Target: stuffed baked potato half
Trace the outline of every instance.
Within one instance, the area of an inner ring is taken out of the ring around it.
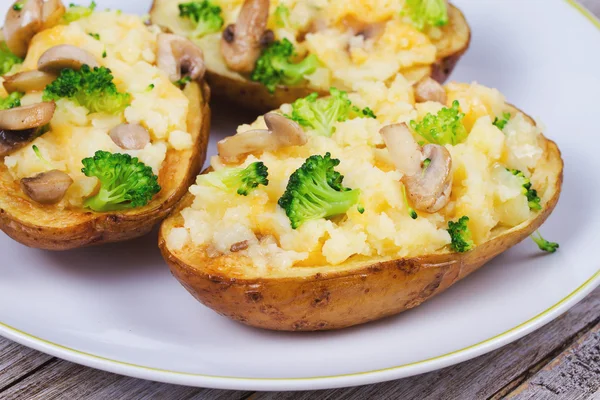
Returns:
[[[381,82],[351,95],[334,90],[329,98],[299,100],[238,129],[238,133],[219,142],[219,155],[212,158],[212,169],[200,175],[177,209],[160,227],[159,246],[174,275],[195,298],[224,316],[257,327],[276,330],[303,331],[343,328],[392,315],[414,307],[451,286],[499,254],[531,235],[548,217],[556,205],[561,191],[563,163],[557,144],[546,138],[532,119],[509,104],[499,92],[482,86],[452,83],[438,90],[432,101],[415,103],[413,87],[400,75],[387,90]],[[558,246],[535,236],[541,249],[552,252]]]
[[[315,92],[326,94],[331,86],[344,90],[354,90],[368,80],[390,82],[399,71],[414,83],[429,75],[440,82],[445,81],[470,44],[470,29],[462,13],[444,0],[411,0],[395,2],[330,0],[326,1],[266,0],[155,0],[150,15],[153,22],[175,33],[187,36],[204,50],[207,67],[207,80],[214,93],[238,104],[264,112],[274,109]]]
[[[157,27],[145,25],[141,18],[116,11],[96,11],[92,8],[73,6],[66,8],[58,1],[29,0],[12,5],[4,25],[5,41],[1,42],[0,117],[0,227],[7,235],[28,246],[52,250],[61,250],[134,238],[149,232],[155,224],[165,218],[187,191],[204,162],[210,122],[209,89],[202,79],[203,65],[200,50],[185,38],[164,34]],[[172,82],[181,79],[181,74],[193,75],[194,80],[186,83]]]

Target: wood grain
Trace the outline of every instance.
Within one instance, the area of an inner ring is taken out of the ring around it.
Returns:
[[[53,359],[53,357],[19,345],[4,338],[0,338],[0,393],[6,388],[13,384],[23,377],[31,373]]]
[[[587,399],[593,394],[600,394],[600,324],[597,325],[584,335],[575,343],[557,357],[549,364],[533,376],[525,383],[516,389],[508,398],[516,400],[532,400],[536,399],[543,400],[578,399]]]
[[[35,400],[78,399],[99,399],[122,400],[139,399],[208,400],[245,399],[251,392],[241,392],[212,390],[164,384],[136,379],[99,371],[55,359],[35,373],[0,393],[0,397],[4,400],[18,400],[22,399]]]

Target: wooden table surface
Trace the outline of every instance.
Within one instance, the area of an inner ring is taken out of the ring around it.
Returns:
[[[112,400],[147,399],[203,399],[296,400],[349,398],[353,399],[388,398],[408,400],[413,399],[495,399],[506,398],[522,400],[529,399],[600,399],[600,287],[585,299],[559,318],[535,332],[513,343],[493,352],[463,363],[437,371],[396,381],[352,388],[305,392],[250,392],[201,389],[158,383],[125,377],[80,366],[27,348],[0,337],[0,399],[50,400],[55,399],[108,399]],[[581,0],[595,15],[600,16],[600,0]]]

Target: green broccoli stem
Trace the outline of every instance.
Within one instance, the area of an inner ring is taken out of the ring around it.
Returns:
[[[84,202],[84,206],[98,212],[115,211],[120,210],[125,208],[129,208],[129,205],[121,203],[124,199],[124,192],[121,185],[113,190],[109,191],[102,189],[94,196],[89,198]]]
[[[321,218],[324,218],[346,213],[349,208],[358,202],[360,195],[360,190],[356,189],[347,191],[335,191],[326,183],[315,186],[314,191],[315,192],[307,193],[307,197],[311,200],[320,205],[319,207],[323,210]]]
[[[286,85],[295,85],[303,81],[305,76],[314,72],[320,63],[314,54],[311,54],[298,63],[294,64],[287,62],[283,62],[279,59],[274,59],[272,63],[274,68],[282,72],[282,83]]]

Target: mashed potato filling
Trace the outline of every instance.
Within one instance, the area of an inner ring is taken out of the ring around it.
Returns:
[[[170,248],[181,249],[187,246],[203,248],[212,256],[230,254],[232,245],[243,241],[248,247],[238,253],[250,258],[258,269],[314,265],[336,265],[349,261],[378,257],[393,259],[446,251],[451,239],[447,231],[448,223],[465,215],[470,218],[469,226],[476,246],[488,240],[496,229],[515,226],[533,217],[521,181],[507,169],[520,169],[536,186],[544,177],[532,175],[542,154],[540,130],[521,113],[514,113],[502,131],[493,124],[495,118],[510,109],[500,92],[479,85],[451,84],[445,88],[450,102],[446,105],[432,102],[415,104],[412,86],[399,74],[389,88],[379,83],[361,84],[358,93],[349,95],[356,106],[373,108],[378,119],[357,118],[338,123],[332,137],[321,136],[308,129],[308,144],[248,156],[241,165],[262,161],[268,167],[269,183],[244,196],[212,186],[201,179],[189,190],[194,196],[193,204],[182,211],[184,225],[173,230],[167,239]],[[435,113],[453,100],[459,99],[469,137],[461,144],[446,146],[452,157],[453,186],[450,202],[437,213],[418,212],[418,219],[412,219],[407,213],[400,182],[402,174],[396,170],[379,131],[388,124],[422,119],[428,112]],[[293,230],[284,210],[276,203],[285,191],[290,176],[310,155],[323,155],[327,152],[342,162],[335,169],[344,175],[343,186],[361,191],[359,203],[365,209],[362,214],[355,205],[342,215],[333,218],[308,221]],[[265,128],[264,118],[260,117],[253,124],[240,126],[238,132]],[[211,166],[216,170],[230,167],[214,156]],[[291,113],[291,105],[283,105],[281,111],[285,114]]]
[[[362,82],[387,82],[400,72],[416,80],[429,73],[428,66],[436,61],[439,51],[453,46],[446,37],[454,27],[453,21],[457,18],[454,9],[450,10],[450,25],[444,28],[430,27],[421,32],[414,27],[409,17],[401,15],[405,2],[382,0],[365,2],[358,0],[271,0],[268,28],[273,30],[278,41],[285,38],[292,42],[299,57],[314,53],[321,61],[322,67],[305,77],[311,89],[326,91],[332,86],[345,90],[354,90],[356,85]],[[224,76],[243,79],[242,75],[228,69],[220,52],[221,31],[198,38],[193,38],[205,52],[205,59],[208,69]],[[243,0],[212,0],[221,7],[225,26],[235,23],[243,3]],[[278,22],[276,11],[281,5],[289,10],[289,23],[283,26]],[[183,28],[192,31],[195,24],[185,19],[179,19]]]
[[[82,48],[94,55],[99,64],[110,69],[118,90],[131,94],[131,104],[119,115],[91,113],[85,108],[65,98],[56,101],[57,107],[48,132],[37,138],[29,145],[4,158],[4,162],[15,180],[54,169],[68,173],[74,181],[60,205],[67,206],[81,206],[84,199],[94,192],[97,186],[97,178],[85,176],[81,171],[82,159],[93,156],[97,150],[128,154],[137,157],[158,175],[168,149],[182,150],[192,146],[191,136],[187,131],[186,118],[188,110],[188,100],[185,96],[156,65],[156,40],[159,28],[145,26],[141,18],[114,11],[99,11],[68,25],[60,25],[41,32],[34,37],[24,63],[15,72],[36,69],[38,59],[49,48],[62,44],[71,44]],[[107,133],[114,127],[124,122],[141,124],[149,131],[152,141],[141,150],[124,150],[117,146]],[[23,106],[41,101],[42,92],[26,94],[22,101]],[[38,157],[32,149],[36,145],[42,157]],[[5,90],[1,89],[1,96],[6,96]]]

